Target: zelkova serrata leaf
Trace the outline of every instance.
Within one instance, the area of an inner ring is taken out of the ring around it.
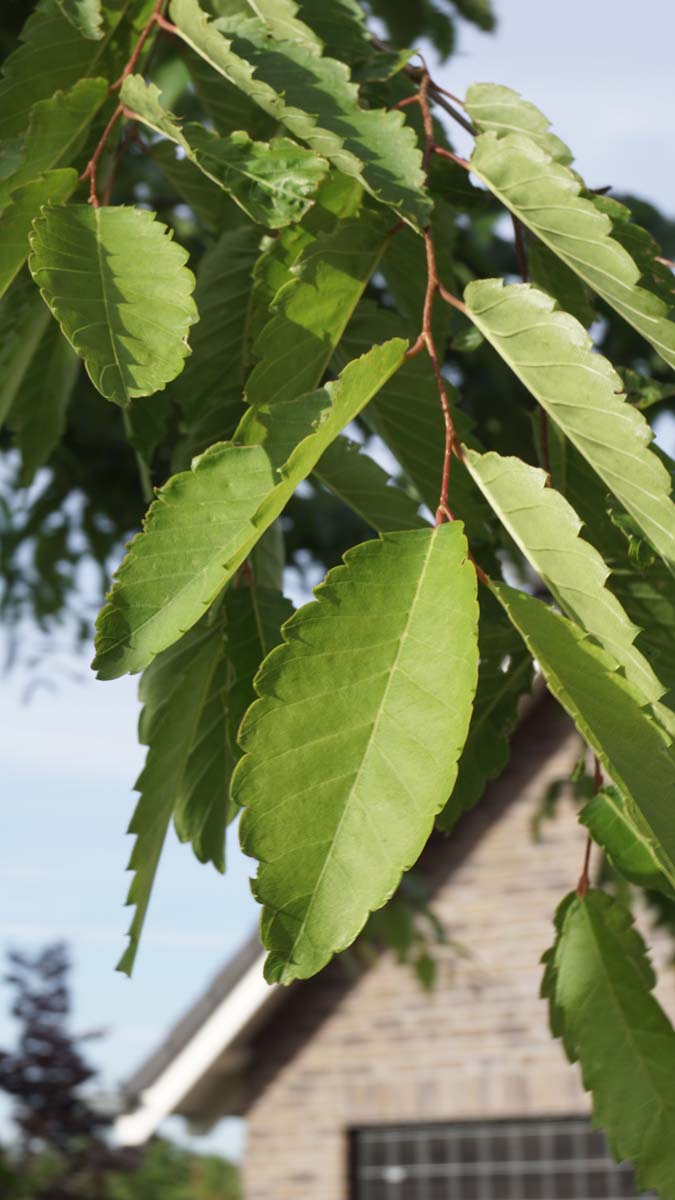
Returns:
[[[33,105],[27,130],[16,142],[16,156],[11,167],[0,174],[0,205],[4,204],[17,188],[29,183],[44,172],[54,168],[68,165],[79,148],[94,117],[108,95],[108,86],[103,78],[79,80],[68,92],[58,91],[52,96]],[[7,146],[0,145],[0,158],[10,162]]]
[[[536,598],[502,584],[492,584],[492,589],[540,667],[550,691],[571,716],[578,729],[620,791],[635,804],[664,853],[664,861],[675,864],[675,824],[672,819],[675,802],[675,750],[671,737],[648,711],[643,694],[619,673],[617,662],[603,649],[593,644],[579,627]]]
[[[140,794],[128,831],[136,837],[128,867],[135,872],[126,902],[136,908],[129,932],[129,943],[117,969],[131,973],[170,819],[175,816],[180,835],[191,840],[198,858],[224,870],[224,832],[231,813],[228,797],[229,778],[232,762],[226,739],[226,717],[227,659],[224,623],[221,614],[212,621],[204,620],[155,660],[142,677],[138,695],[143,705],[139,728],[140,741],[148,747],[145,765],[134,787]]]
[[[585,1088],[592,1093],[594,1122],[606,1131],[613,1155],[619,1161],[627,1159],[634,1163],[639,1191],[654,1189],[661,1200],[672,1200],[675,1195],[675,1099],[672,1083],[675,1072],[675,1030],[651,992],[656,980],[642,938],[633,925],[630,912],[607,894],[591,889],[582,899],[572,894],[563,901],[557,917],[558,937],[548,956],[543,994],[551,1001],[553,1034],[562,1037],[569,1058],[580,1063]]]
[[[77,186],[77,173],[71,169],[66,168],[50,171],[20,187],[13,193],[8,204],[1,214],[3,239],[0,245],[0,297],[2,297],[21,269],[29,253],[29,238],[33,222],[44,205],[65,203]]]
[[[91,40],[100,40],[103,36],[103,18],[101,8],[101,0],[57,0],[60,8],[66,18],[82,36]]]
[[[671,367],[675,367],[675,324],[669,319],[669,306],[656,294],[639,285],[640,270],[624,246],[612,236],[611,219],[591,201],[580,196],[582,185],[576,175],[561,163],[554,160],[528,137],[512,134],[502,138],[493,133],[479,135],[471,160],[471,169],[506,207],[590,287],[645,338]]]
[[[466,111],[480,132],[494,132],[499,138],[513,133],[526,135],[553,159],[568,165],[574,159],[569,147],[550,131],[550,122],[537,107],[525,99],[516,91],[506,86],[489,83],[473,83],[467,89],[465,101]]]
[[[98,619],[97,656],[93,664],[102,679],[140,670],[197,622],[244,560],[260,536],[284,508],[299,482],[309,474],[326,447],[402,363],[407,342],[396,338],[352,362],[335,382],[318,391],[263,411],[247,411],[232,442],[218,443],[193,461],[192,469],[170,478],[147,513],[144,531],[132,541],[107,602]]]
[[[225,18],[210,22],[196,0],[172,0],[170,14],[180,36],[217,71],[255,101],[267,113],[284,124],[294,136],[308,143],[317,153],[329,159],[339,170],[357,179],[375,197],[419,230],[427,223],[432,204],[425,194],[421,152],[412,129],[405,124],[404,113],[361,108],[357,88],[349,79],[349,70],[342,62],[316,54],[316,49],[302,42],[281,42],[270,38],[262,21],[233,19],[231,31]]]
[[[335,228],[308,241],[293,265],[292,275],[277,291],[271,306],[272,314],[256,338],[252,352],[257,361],[246,382],[246,399],[253,407],[282,402],[318,386],[349,320],[385,249],[391,227],[381,213],[364,210],[357,217],[340,221]]]
[[[664,872],[662,861],[662,853],[649,829],[644,823],[634,805],[613,786],[605,786],[584,807],[579,816],[581,823],[585,825],[593,839],[605,852],[616,869],[630,882],[644,888],[660,891],[671,899],[675,901],[675,890]],[[673,867],[670,863],[667,869],[671,878],[675,877]]]
[[[606,586],[609,570],[597,550],[580,536],[582,523],[572,507],[554,488],[548,487],[546,473],[512,457],[507,458],[492,452],[483,455],[465,447],[464,462],[472,477],[512,537],[568,616],[572,617],[612,655],[649,702],[657,702],[667,690],[657,678],[650,664],[634,644],[640,629],[630,621],[619,602]]]
[[[621,380],[609,362],[594,350],[589,334],[572,316],[558,310],[550,296],[527,284],[504,285],[501,279],[475,281],[465,288],[466,313],[491,344],[636,521],[651,544],[675,573],[675,506],[671,498],[671,482],[665,467],[649,448],[653,434],[643,415],[626,401]]]
[[[263,910],[262,939],[269,952],[266,978],[286,983],[312,975],[356,938],[370,911],[383,905],[420,852],[453,785],[469,721],[477,673],[477,626],[476,577],[459,522],[430,529],[392,533],[354,548],[316,591],[317,600],[301,609],[283,628],[285,643],[266,659],[255,682],[260,698],[248,712],[239,735],[245,754],[233,775],[232,798],[245,809],[240,833],[244,851],[261,862],[254,888]]]
[[[160,103],[160,89],[152,83],[148,84],[139,76],[131,75],[125,80],[121,90],[121,100],[143,123],[180,146],[187,158],[213,182],[225,190],[253,221],[270,228],[279,228],[300,219],[312,203],[317,190],[328,171],[328,161],[287,138],[276,138],[268,142],[257,142],[241,129],[224,138],[193,121],[183,126]]]
[[[171,238],[169,231],[148,212],[132,207],[95,208],[85,204],[47,208],[35,222],[31,242],[30,270],[44,298],[79,357],[83,360],[92,381],[104,397],[124,407],[133,398],[158,392],[181,371],[188,351],[188,329],[199,318],[192,297],[195,276],[186,268],[187,252]]]

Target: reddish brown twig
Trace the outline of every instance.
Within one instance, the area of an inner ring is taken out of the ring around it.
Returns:
[[[162,12],[167,0],[156,0],[155,6],[138,38],[131,55],[118,79],[110,87],[111,92],[118,90],[122,85],[124,81],[134,70],[147,39],[155,26],[175,31],[175,27],[165,21]]]
[[[435,250],[431,227],[424,229],[424,238],[427,272],[427,280],[422,317],[422,329],[414,344],[407,352],[407,357],[412,358],[425,349],[431,363],[439,396],[445,429],[444,455],[439,499],[435,515],[436,526],[454,519],[449,503],[449,488],[451,464],[453,452],[461,456],[461,449],[457,441],[446,383],[434,338],[432,325],[434,301],[437,293],[443,300],[465,312],[464,305],[447,290],[438,278]],[[429,163],[435,147],[433,136],[433,124],[429,102],[430,77],[425,67],[419,76],[419,89],[414,97],[406,98],[405,104],[417,102],[421,110],[424,132],[423,168],[428,174]]]
[[[87,165],[79,178],[80,183],[89,180],[89,203],[95,208],[99,208],[99,201],[97,193],[97,172],[99,160],[117,120],[123,115],[124,106],[119,104],[115,109],[109,120],[97,145]]]
[[[584,899],[588,891],[590,884],[590,860],[592,844],[592,840],[589,833],[586,840],[584,856],[581,874],[576,887],[576,894],[580,899]],[[604,781],[603,774],[597,754],[594,758],[594,796],[603,788]]]
[[[467,172],[471,170],[470,163],[466,159],[443,147],[434,143],[431,148],[431,152],[439,156],[447,159],[462,167]]]
[[[133,114],[122,104],[118,104],[111,116],[91,157],[80,177],[80,183],[89,180],[89,203],[97,209],[100,205],[97,190],[97,174],[99,161],[117,121],[121,116],[133,118]],[[131,54],[120,76],[111,86],[109,90],[112,94],[121,87],[124,81],[135,69],[144,46],[152,30],[156,27],[175,32],[175,26],[165,20],[162,13],[166,0],[156,0],[155,6],[138,38]],[[109,181],[105,194],[104,203],[108,202],[114,181],[114,171],[119,163],[120,153],[117,154],[113,171],[113,178]],[[124,144],[125,149],[130,138]]]

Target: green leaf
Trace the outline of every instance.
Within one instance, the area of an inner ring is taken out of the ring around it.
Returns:
[[[226,136],[238,130],[245,129],[253,138],[266,141],[278,131],[278,123],[259,108],[255,102],[220,75],[215,73],[207,62],[191,54],[188,64],[189,74],[207,117],[219,134]]]
[[[100,0],[58,0],[59,6],[64,15],[71,24],[83,37],[93,40],[99,40],[104,36],[103,23]]]
[[[233,775],[232,796],[245,810],[240,828],[243,851],[261,861],[254,892],[264,906],[262,935],[269,952],[266,978],[285,982],[310,976],[355,939],[371,911],[383,905],[420,852],[453,785],[468,725],[477,672],[477,624],[476,579],[460,524],[454,523],[431,529],[390,534],[352,549],[316,592],[317,600],[303,608],[283,628],[285,643],[267,658],[255,682],[260,699],[248,712],[239,735],[245,754]]]
[[[321,42],[314,31],[305,23],[298,19],[299,4],[292,0],[248,0],[250,7],[257,16],[261,18],[269,35],[279,41],[297,41],[305,45],[317,54],[321,53]]]
[[[242,397],[245,374],[245,342],[250,316],[251,275],[259,251],[260,231],[249,226],[225,232],[205,253],[198,266],[195,299],[200,318],[191,337],[192,351],[183,371],[169,389],[182,410],[187,428],[191,432],[190,443],[193,449],[199,441],[192,432],[201,428],[211,415],[216,415],[216,432],[218,427],[218,414],[226,414],[233,420],[229,428],[224,427],[199,449],[231,434],[243,411]],[[213,433],[213,422],[207,426]]]
[[[193,121],[181,128],[173,116],[161,106],[159,88],[152,83],[146,84],[142,77],[131,75],[125,80],[121,90],[121,100],[143,123],[180,146],[188,159],[212,181],[229,193],[242,210],[255,222],[271,228],[279,228],[301,219],[312,203],[316,192],[328,169],[327,161],[287,138],[277,138],[268,143],[254,141],[242,129],[224,138]]]
[[[98,618],[97,655],[93,665],[102,679],[140,670],[196,622],[240,566],[264,530],[279,516],[299,482],[309,474],[325,449],[399,366],[408,343],[395,339],[350,364],[338,379],[319,391],[263,412],[247,412],[232,442],[216,444],[192,463],[192,470],[170,478],[147,513],[144,531],[132,541],[107,603]],[[163,560],[161,574],[157,575],[157,559]]]
[[[194,215],[212,235],[217,235],[228,229],[241,227],[244,218],[240,208],[236,206],[228,194],[213,186],[212,182],[180,152],[174,143],[157,141],[147,148],[148,156],[169,182],[170,186],[192,211]]]
[[[633,1162],[640,1192],[654,1189],[662,1200],[675,1198],[675,1099],[671,1082],[675,1074],[675,1031],[651,992],[655,979],[643,940],[633,926],[629,911],[604,893],[592,890],[583,898],[568,896],[559,919],[559,934],[551,955],[547,982],[564,1029],[564,1042],[569,1058],[580,1061],[584,1086],[592,1093],[594,1122],[606,1131],[614,1158]]]
[[[493,132],[498,138],[513,134],[524,134],[554,160],[568,165],[573,159],[572,153],[565,143],[550,131],[550,122],[538,108],[523,98],[517,91],[505,86],[489,83],[474,83],[468,89],[466,94],[465,109],[480,133]]]
[[[675,862],[675,826],[672,815],[675,798],[675,755],[671,738],[646,710],[642,694],[617,671],[617,663],[604,650],[590,642],[582,630],[539,600],[501,584],[492,584],[493,591],[539,664],[551,692],[566,710],[621,792],[632,800],[670,860]]]
[[[14,399],[8,420],[22,457],[21,483],[25,487],[31,482],[38,468],[45,463],[64,432],[66,421],[66,412],[80,368],[78,360],[57,326],[49,321],[49,326],[41,338]]]
[[[227,725],[230,755],[234,764],[242,754],[237,741],[238,731],[245,713],[255,699],[254,680],[262,662],[281,640],[281,627],[293,614],[293,605],[276,589],[270,589],[260,585],[254,576],[249,586],[231,587],[226,591],[224,601],[226,616],[230,666],[227,700]]]
[[[581,811],[578,819],[589,831],[594,841],[601,846],[617,870],[629,881],[641,887],[662,892],[675,901],[675,890],[664,873],[660,856],[663,852],[659,850],[649,829],[641,819],[638,811],[613,787],[605,787],[599,791]],[[669,872],[672,878],[675,874],[671,865]]]
[[[493,132],[478,137],[471,161],[471,169],[506,207],[590,287],[645,338],[671,367],[675,367],[675,325],[669,320],[669,307],[660,297],[638,285],[640,270],[630,255],[612,235],[612,222],[591,200],[580,198],[581,185],[576,174],[554,160],[527,137],[513,134],[499,139]]]
[[[359,217],[340,222],[333,232],[318,236],[308,244],[294,265],[293,276],[279,291],[274,302],[275,313],[262,329],[253,348],[253,355],[259,359],[247,381],[246,398],[249,404],[256,407],[271,403],[277,404],[317,387],[358,301],[385,248],[389,224],[378,213],[364,211]]]
[[[569,439],[639,525],[650,543],[675,572],[675,508],[670,496],[670,477],[658,458],[648,448],[653,435],[644,417],[623,398],[621,381],[608,361],[594,351],[589,335],[574,318],[555,309],[554,300],[527,284],[504,286],[502,280],[483,280],[469,284],[464,293],[469,317]]]
[[[563,310],[571,314],[587,329],[592,323],[595,315],[587,288],[575,274],[541,242],[536,239],[529,239],[527,245],[527,260],[531,282],[549,294]]]
[[[169,10],[181,37],[217,71],[255,101],[264,111],[284,124],[294,136],[308,143],[317,153],[329,159],[340,171],[357,179],[377,199],[395,209],[401,216],[419,230],[427,223],[431,206],[424,192],[421,151],[403,113],[360,108],[357,87],[350,82],[348,69],[337,60],[318,56],[315,49],[297,41],[284,43],[270,39],[262,22],[246,21],[229,39],[220,29],[223,22],[209,22],[196,0],[173,0]]]
[[[140,795],[128,832],[137,836],[128,869],[135,871],[126,903],[137,907],[129,930],[129,944],[117,968],[131,974],[162,849],[172,816],[182,839],[191,841],[199,861],[212,861],[218,870],[224,870],[224,840],[226,823],[234,814],[227,797],[232,761],[226,735],[227,652],[223,615],[217,614],[214,620],[205,619],[157,657],[142,677],[139,693],[143,707],[139,729],[140,739],[148,748],[145,766],[135,785]]]
[[[191,295],[195,280],[185,265],[188,253],[172,240],[166,226],[155,220],[152,213],[133,207],[94,208],[87,205],[47,208],[34,224],[29,267],[44,298],[79,357],[84,360],[90,379],[103,396],[123,406],[135,397],[151,394],[161,389],[181,371],[188,351],[187,334],[198,315]]]
[[[152,6],[152,0],[106,0],[106,31],[101,39],[94,41],[84,38],[66,18],[57,0],[40,0],[23,27],[19,46],[3,63],[3,78],[0,84],[0,138],[11,138],[23,132],[30,123],[33,107],[37,102],[49,99],[57,89],[68,90],[85,78],[99,74],[105,76],[112,82],[121,69],[131,47],[120,34],[126,27],[127,20],[132,21],[135,29],[129,29],[130,41],[133,45],[134,31],[143,25]]]
[[[50,322],[49,311],[42,302],[27,271],[17,279],[0,301],[0,427],[4,423],[29,371],[40,342]]]
[[[628,618],[616,597],[605,586],[610,571],[597,550],[580,536],[582,522],[563,496],[547,484],[546,472],[529,466],[516,458],[505,458],[494,452],[481,455],[467,448],[464,452],[464,462],[472,477],[511,536],[565,613],[579,624],[613,656],[648,702],[657,702],[666,690],[657,678],[649,663],[633,643],[640,630]]]
[[[391,486],[388,474],[355,443],[344,437],[339,437],[325,451],[314,470],[313,475],[376,531],[382,533],[424,527],[427,523],[418,513],[419,506],[406,492],[396,486]]]
[[[78,181],[76,171],[69,169],[49,171],[43,176],[17,189],[2,214],[2,227],[3,237],[0,246],[0,297],[4,294],[22,267],[29,252],[29,236],[33,222],[43,205],[64,203],[74,191]]]
[[[350,63],[370,59],[374,54],[363,8],[357,0],[334,0],[328,5],[322,0],[300,0],[299,7],[303,20],[309,24],[324,44],[326,54]],[[375,57],[382,57],[380,52]]]
[[[481,589],[480,602],[478,683],[468,735],[460,758],[457,781],[449,799],[437,820],[437,826],[445,833],[451,832],[463,812],[470,810],[481,798],[489,781],[499,776],[508,763],[510,753],[509,740],[518,720],[520,699],[531,689],[533,674],[532,658],[520,638],[489,591]]]
[[[17,156],[12,169],[0,176],[0,205],[5,204],[11,193],[50,169],[67,165],[79,148],[92,120],[109,93],[105,79],[85,79],[78,81],[69,92],[57,92],[49,99],[37,102],[32,108],[29,125],[24,136],[17,141]]]

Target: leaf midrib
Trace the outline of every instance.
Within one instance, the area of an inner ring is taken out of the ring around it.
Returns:
[[[318,876],[311,893],[311,897],[301,924],[290,949],[285,957],[285,967],[291,966],[296,948],[303,937],[324,877],[335,851],[335,847],[358,787],[365,763],[370,754],[393,680],[397,674],[397,668],[419,600],[429,565],[437,541],[437,529],[433,529],[413,598],[404,627],[399,637],[397,650],[391,667],[389,671],[380,702],[372,724],[372,728],[355,777],[343,805],[343,810],[333,834],[328,844],[328,849]]]

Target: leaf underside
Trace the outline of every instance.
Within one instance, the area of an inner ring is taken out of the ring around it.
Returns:
[[[313,974],[355,938],[372,910],[383,905],[419,854],[456,778],[458,756],[466,736],[477,675],[477,623],[476,580],[459,523],[429,529],[394,533],[352,549],[316,592],[317,600],[303,608],[283,628],[285,643],[267,658],[255,682],[260,699],[248,712],[239,735],[245,754],[233,777],[232,796],[245,810],[240,829],[243,851],[261,861],[254,891],[264,907],[262,933],[268,951],[267,979],[286,982]]]
[[[185,266],[187,252],[170,237],[166,228],[146,211],[130,207],[96,208],[86,205],[72,205],[66,208],[47,208],[34,223],[29,266],[45,300],[77,354],[83,359],[94,386],[108,399],[124,407],[133,398],[159,391],[181,371],[188,351],[187,336],[190,327],[198,318],[192,295],[194,276]]]
[[[557,917],[558,933],[556,944],[548,954],[544,993],[551,1002],[553,1032],[562,1038],[569,1058],[580,1063],[585,1088],[592,1093],[594,1121],[606,1131],[612,1152],[617,1161],[628,1159],[634,1164],[639,1191],[654,1189],[662,1200],[675,1198],[675,1097],[672,1084],[675,1073],[675,1031],[651,992],[655,979],[642,939],[633,926],[630,912],[606,894],[592,889],[582,900],[572,894],[563,901]]]

